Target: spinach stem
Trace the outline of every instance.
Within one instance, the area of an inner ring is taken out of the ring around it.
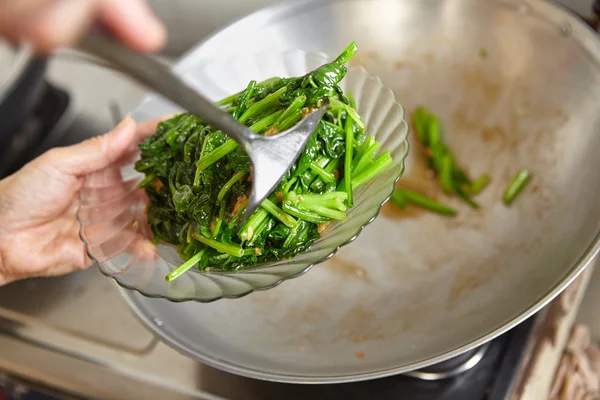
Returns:
[[[270,126],[273,125],[284,111],[280,110],[262,118],[258,121],[251,125],[249,129],[257,133],[261,133]]]
[[[398,202],[403,203],[410,202],[425,208],[443,215],[452,216],[456,215],[456,211],[448,206],[441,204],[420,194],[404,189],[396,189],[392,196],[394,203],[398,204]]]
[[[254,235],[254,233],[261,222],[269,215],[268,211],[261,207],[251,215],[248,219],[242,226],[238,233],[238,237],[243,241],[250,241]]]
[[[199,186],[200,182],[200,173],[205,169],[226,155],[237,147],[238,143],[234,139],[229,139],[223,144],[212,151],[203,157],[200,158],[196,164],[196,173],[194,181],[194,185],[195,187]]]
[[[310,206],[310,211],[312,211],[320,215],[331,219],[338,220],[344,220],[346,216],[345,212],[319,205],[314,205]]]
[[[477,194],[481,192],[489,183],[490,178],[487,174],[483,174],[473,182],[470,188],[471,193],[473,194]]]
[[[439,145],[441,141],[441,131],[440,122],[437,116],[431,116],[428,121],[429,122],[428,131],[428,146],[433,148]]]
[[[248,85],[246,89],[242,92],[236,108],[232,114],[233,118],[237,120],[242,114],[246,108],[246,104],[254,92],[256,88],[257,84],[255,80],[251,80]]]
[[[311,183],[320,178],[317,173],[311,168],[310,167],[310,163],[308,169],[308,170],[303,173],[300,177],[301,181],[303,182],[307,182]],[[315,160],[317,165],[322,168],[324,168],[329,164],[331,160],[328,156],[322,156]],[[330,172],[333,173],[333,171]]]
[[[407,208],[408,204],[408,200],[407,199],[399,190],[395,190],[392,195],[391,198],[392,202],[399,208],[403,210]]]
[[[374,137],[370,136],[365,140],[364,144],[358,147],[356,153],[353,158],[352,165],[352,169],[353,171],[360,160],[365,151],[371,147],[375,142],[375,141]]]
[[[358,46],[355,42],[351,42],[347,47],[336,59],[335,62],[341,65],[345,64],[349,63],[348,62],[354,55],[358,50]]]
[[[519,194],[527,185],[530,182],[532,175],[530,171],[526,169],[521,169],[516,175],[513,179],[510,184],[507,188],[504,193],[503,200],[506,205],[511,205]]]
[[[454,191],[453,172],[454,174],[453,162],[452,158],[449,154],[445,154],[442,159],[441,164],[441,168],[439,177],[440,183],[442,188],[445,193],[450,193]]]
[[[350,90],[349,92],[348,90],[347,95],[350,105],[351,108],[356,109],[356,103],[353,95]]]
[[[292,228],[297,224],[297,221],[290,215],[286,213],[274,203],[268,199],[266,199],[261,203],[261,207],[268,211],[272,215],[277,219],[287,226],[287,227]]]
[[[372,161],[374,155],[381,146],[379,142],[373,142],[371,146],[364,151],[360,158],[357,162],[352,170],[352,176],[355,176],[363,172]]]
[[[297,200],[299,205],[306,207],[308,209],[314,205],[320,205],[339,210],[340,211],[345,211],[347,207],[344,202],[347,200],[347,192],[337,192],[329,192],[321,194],[301,194],[296,197],[290,195],[290,199]]]
[[[306,102],[307,98],[305,95],[301,95],[296,97],[280,117],[275,124],[277,128],[280,128],[280,124],[286,119],[292,116],[303,107]]]
[[[336,180],[335,176],[331,173],[328,172],[322,167],[313,161],[311,161],[310,165],[310,169],[318,175],[326,183],[330,183],[335,181]]]
[[[215,221],[214,228],[212,234],[212,238],[217,238],[220,232],[220,231],[223,221],[225,209],[225,204],[223,203],[220,208],[219,213],[219,215],[216,222]]]
[[[171,282],[180,277],[181,275],[200,262],[206,251],[206,247],[197,253],[182,264],[178,267],[170,272],[165,278],[166,282]]]
[[[341,108],[347,113],[349,117],[353,119],[360,129],[364,129],[364,124],[361,119],[356,110],[352,108],[346,104],[334,98],[330,98],[330,107],[331,111],[336,111]]]
[[[294,192],[290,192],[287,197],[288,204],[313,212],[325,218],[340,220],[344,219],[346,215],[345,212],[346,208],[345,201],[348,195],[344,192],[331,192],[320,194],[297,194]]]
[[[324,217],[314,212],[295,206],[290,202],[283,202],[283,210],[292,215],[302,220],[317,224],[328,222],[329,218]]]
[[[349,207],[353,207],[353,198],[352,194],[353,189],[352,182],[352,161],[354,144],[354,140],[353,123],[347,118],[346,125],[346,137],[344,161],[344,180],[346,188],[347,198],[346,203]]]
[[[246,176],[250,172],[246,171],[244,172],[236,172],[223,186],[220,190],[217,196],[217,202],[221,202],[224,198],[226,194],[233,185],[240,180]]]
[[[289,129],[299,121],[302,117],[303,113],[301,109],[298,109],[291,115],[285,119],[278,125],[277,130],[279,132],[283,132]]]
[[[475,209],[479,208],[479,204],[472,199],[471,194],[467,192],[461,188],[457,188],[456,190],[456,194],[471,207]]]
[[[296,177],[292,178],[286,183],[286,184],[283,192],[284,196],[289,192],[292,186],[296,183],[297,179]]]
[[[324,168],[324,169],[327,173],[334,174],[336,170],[337,171],[340,161],[340,159],[332,159]],[[313,181],[310,186],[311,189],[315,191],[320,190],[325,184],[321,178],[322,177],[316,177]]]
[[[270,94],[263,99],[255,103],[251,106],[240,116],[239,121],[240,123],[244,123],[253,117],[265,111],[278,105],[280,96],[287,91],[287,87],[285,86]]]
[[[156,177],[156,175],[155,173],[151,173],[145,176],[145,177],[138,185],[139,188],[143,188],[147,186],[152,182],[153,182]]]
[[[373,178],[384,170],[390,165],[391,165],[393,160],[389,151],[385,151],[375,158],[371,164],[360,173],[352,178],[352,185],[353,189],[355,189]]]
[[[214,239],[208,238],[198,232],[194,232],[193,235],[194,239],[195,239],[206,245],[220,252],[236,257],[242,257],[244,253],[242,247],[229,243],[225,243],[218,241]]]
[[[240,91],[221,100],[217,102],[217,105],[222,106],[228,105],[235,101],[239,97],[243,94],[244,91]],[[263,88],[269,86],[278,82],[282,79],[278,77],[274,77],[265,80],[261,82],[256,85],[257,88]]]

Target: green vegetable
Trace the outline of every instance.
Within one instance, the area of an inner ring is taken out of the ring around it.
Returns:
[[[307,250],[319,236],[318,225],[345,218],[348,207],[352,206],[352,191],[386,169],[392,161],[389,151],[378,154],[380,144],[370,136],[365,142],[364,125],[350,94],[345,94],[339,86],[347,71],[346,64],[358,49],[353,42],[336,60],[300,77],[290,78],[275,77],[261,82],[251,81],[244,90],[217,103],[240,122],[259,134],[272,135],[287,130],[328,99],[328,109],[294,166],[256,212],[244,224],[239,223],[248,201],[252,177],[249,157],[236,142],[195,116],[185,113],[160,123],[155,133],[140,144],[141,156],[135,168],[146,176],[141,183],[149,198],[148,221],[156,242],[165,242],[176,246],[185,262],[165,278],[170,282],[197,264],[201,268],[217,268],[221,270],[236,270],[253,266],[259,263],[285,259]]]
[[[206,252],[206,249],[203,249],[191,257],[185,262],[175,269],[170,272],[164,279],[168,282],[172,282],[195,265],[198,264]]]
[[[503,201],[507,205],[512,204],[515,199],[519,194],[527,185],[531,180],[532,175],[531,172],[525,169],[521,169],[516,175],[513,179],[510,184],[504,192]]]
[[[478,208],[480,206],[472,199],[472,195],[479,193],[487,184],[489,179],[486,174],[479,178],[476,182],[472,182],[466,171],[460,168],[448,146],[445,143],[441,121],[438,117],[432,114],[423,106],[419,106],[412,114],[412,118],[417,138],[425,148],[425,153],[428,165],[433,171],[437,177],[444,192],[449,195],[454,194],[474,208]]]
[[[490,177],[486,174],[484,174],[474,181],[470,188],[471,193],[473,194],[477,194],[481,192],[489,183]]]
[[[448,206],[439,203],[420,194],[404,189],[396,189],[392,195],[391,200],[402,209],[406,208],[407,203],[413,203],[422,207],[443,215],[452,216],[456,215],[456,211]]]
[[[347,118],[346,121],[346,145],[344,159],[344,183],[346,187],[347,199],[347,203],[348,207],[353,207],[353,198],[352,193],[353,189],[352,182],[352,163],[354,143],[354,122]]]

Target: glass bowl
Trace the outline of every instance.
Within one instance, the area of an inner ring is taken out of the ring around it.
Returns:
[[[297,277],[310,270],[313,266],[330,258],[343,246],[353,241],[365,227],[376,218],[382,206],[391,196],[396,182],[404,171],[404,163],[408,150],[407,138],[409,130],[403,107],[396,102],[392,91],[384,87],[380,79],[358,66],[350,66],[348,73],[341,83],[342,89],[352,91],[356,101],[357,108],[365,123],[367,135],[374,135],[381,144],[381,151],[390,150],[394,163],[374,179],[358,188],[354,195],[354,207],[350,208],[344,221],[331,224],[309,250],[290,259],[258,265],[250,269],[232,272],[191,270],[169,284],[164,277],[183,262],[174,248],[168,245],[159,244],[155,247],[150,244],[151,233],[146,223],[145,208],[148,201],[144,192],[136,186],[145,177],[133,169],[133,164],[139,155],[138,150],[133,150],[113,167],[87,176],[80,197],[78,216],[80,223],[80,234],[90,258],[98,264],[103,274],[116,280],[118,284],[127,289],[136,290],[145,296],[163,298],[173,301],[191,301],[208,302],[224,298],[237,298],[258,290],[269,289],[289,279]],[[301,75],[329,61],[330,57],[324,54],[289,51],[282,54],[260,54],[253,56],[239,56],[234,60],[212,64],[203,70],[202,85],[197,71],[192,74],[182,74],[191,85],[201,86],[203,92],[215,100],[240,90],[252,79],[261,80],[274,76],[289,77]],[[137,117],[154,118],[177,110],[162,100],[155,98],[146,101],[136,112]],[[221,87],[215,82],[223,82]]]

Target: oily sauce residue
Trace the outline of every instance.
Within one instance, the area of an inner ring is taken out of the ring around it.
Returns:
[[[453,283],[448,294],[447,301],[451,304],[455,302],[466,294],[475,290],[490,281],[497,272],[498,267],[494,260],[490,260],[489,267],[484,269],[473,271],[469,271],[462,269],[459,272],[457,278]]]
[[[366,281],[371,281],[367,271],[361,266],[357,263],[349,260],[345,260],[336,255],[327,263],[328,270],[344,278],[356,279]]]

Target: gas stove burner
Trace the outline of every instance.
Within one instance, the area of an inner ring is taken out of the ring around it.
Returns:
[[[0,148],[0,178],[10,175],[34,158],[58,144],[73,118],[70,97],[68,93],[46,82],[43,88],[43,94],[32,112],[14,134],[10,135],[11,140]]]
[[[489,342],[479,347],[437,364],[418,370],[408,372],[403,375],[419,379],[430,381],[446,379],[457,376],[470,370],[476,366],[484,357],[489,347]]]

